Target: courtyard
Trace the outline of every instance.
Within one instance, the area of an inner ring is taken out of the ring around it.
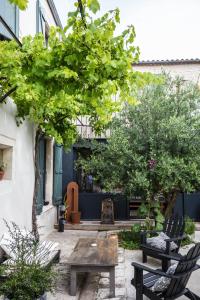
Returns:
[[[200,203],[200,45],[198,37],[200,24],[199,12],[200,4],[197,0],[142,0],[138,1],[126,0],[0,0],[0,300],[141,300],[148,298],[152,300],[173,300],[186,297],[192,300],[200,300]]]
[[[136,300],[135,289],[131,284],[131,280],[134,276],[134,271],[131,263],[134,261],[142,264],[142,252],[139,250],[129,250],[118,247],[118,265],[116,268],[116,287],[115,285],[116,293],[116,298],[109,298],[109,282],[108,273],[87,274],[81,274],[78,278],[78,287],[76,296],[69,296],[69,282],[70,274],[69,267],[67,263],[68,259],[72,252],[79,238],[101,238],[115,232],[104,232],[76,230],[65,230],[65,232],[61,233],[54,231],[48,236],[48,239],[59,243],[61,250],[61,256],[60,263],[54,267],[58,273],[58,279],[55,294],[48,295],[48,299],[53,300],[85,300],[89,299],[94,300],[108,299],[119,300]],[[188,286],[194,292],[198,295],[200,291],[199,281],[200,269],[192,274]],[[148,258],[148,266],[155,268],[160,268],[160,263],[156,260],[152,258]],[[189,246],[185,246],[179,251],[183,254],[186,254],[191,245]],[[196,242],[200,241],[200,231],[195,231],[195,240]],[[181,299],[187,299],[183,296]]]

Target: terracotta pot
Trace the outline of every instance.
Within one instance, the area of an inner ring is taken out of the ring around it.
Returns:
[[[6,171],[0,171],[0,180],[2,180],[4,176],[5,172]]]
[[[72,224],[79,224],[80,222],[81,212],[76,212],[72,211],[71,214],[71,218]]]

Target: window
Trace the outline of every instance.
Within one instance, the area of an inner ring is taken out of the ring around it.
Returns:
[[[18,8],[14,5],[10,4],[8,0],[0,0],[1,5],[0,6],[0,14],[4,20],[11,29],[15,34],[17,37],[19,34],[19,13]],[[12,38],[10,34],[1,22],[0,23],[0,40],[12,39],[10,38]]]
[[[3,180],[12,180],[13,174],[13,150],[14,142],[13,140],[2,135],[0,135],[0,162],[3,162],[5,165],[6,166],[4,175]]]
[[[37,1],[37,30],[38,34],[40,31],[44,36],[45,44],[48,45],[49,31],[49,27],[48,23],[46,19],[44,10],[41,5],[40,2],[41,1]]]

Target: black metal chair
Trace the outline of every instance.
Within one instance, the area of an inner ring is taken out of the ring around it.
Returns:
[[[181,244],[181,240],[183,240],[185,236],[184,235],[184,221],[183,217],[173,216],[167,219],[166,219],[163,225],[163,229],[161,230],[145,231],[141,232],[141,242],[140,249],[142,250],[143,258],[143,263],[147,263],[147,256],[149,256],[162,260],[162,268],[165,272],[167,270],[170,263],[170,259],[162,256],[163,252],[165,254],[177,255],[178,257],[178,252]],[[150,246],[147,242],[147,234],[154,235],[155,235],[162,231],[170,238],[165,240],[166,242],[166,250],[162,250],[155,247]],[[170,243],[174,241],[177,246],[176,250],[171,251],[170,248]]]
[[[197,261],[200,257],[200,242],[193,247],[189,251],[184,257],[178,258],[178,262],[179,261],[174,274],[172,275],[167,274],[161,270],[155,270],[140,264],[136,263],[131,263],[134,268],[134,277],[130,283],[136,288],[136,300],[142,300],[144,295],[148,297],[149,299],[158,300],[162,299],[167,300],[172,300],[184,295],[189,298],[193,300],[200,300],[200,297],[192,292],[186,287],[192,273],[194,271],[200,268],[200,266],[196,264]],[[169,285],[165,291],[161,292],[154,292],[150,289],[154,284],[161,276],[164,276],[171,279]],[[174,259],[177,260],[177,257],[170,256],[170,259]],[[150,272],[144,275],[143,276],[143,271]]]

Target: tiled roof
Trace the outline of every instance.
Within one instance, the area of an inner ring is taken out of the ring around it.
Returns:
[[[151,60],[143,61],[145,60],[140,61],[137,63],[133,63],[133,65],[137,66],[137,65],[141,66],[142,65],[146,66],[149,65],[168,65],[185,64],[200,64],[200,59],[198,58],[194,59],[183,59],[167,60]]]

